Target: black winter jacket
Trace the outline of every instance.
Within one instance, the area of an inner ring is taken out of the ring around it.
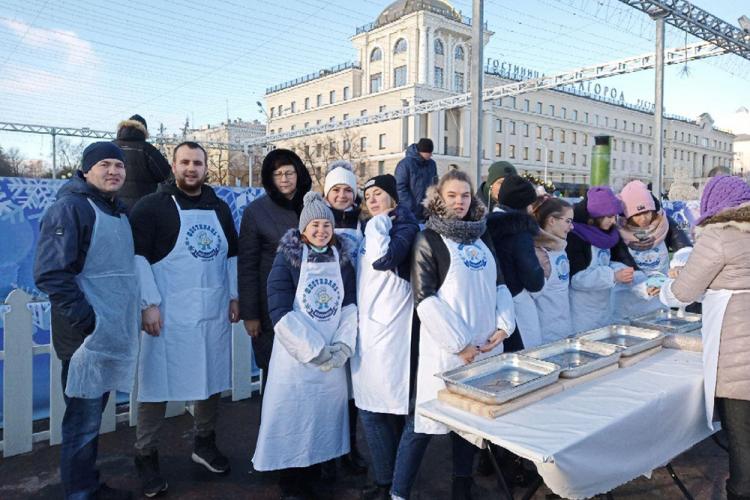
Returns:
[[[146,141],[147,131],[143,124],[135,120],[125,120],[118,125],[117,138],[113,142],[119,146],[124,152],[127,176],[123,187],[118,194],[119,198],[131,209],[140,198],[156,191],[158,184],[169,178],[171,171],[170,165],[166,158],[152,145]]]
[[[427,160],[423,159],[417,150],[417,144],[412,144],[407,148],[405,157],[397,165],[395,172],[399,200],[399,204],[403,205],[413,213],[419,222],[424,222],[426,217],[422,203],[425,197],[428,187],[437,183],[437,168],[434,159]]]
[[[494,212],[488,215],[487,230],[492,239],[500,267],[505,278],[505,283],[514,297],[525,289],[531,292],[539,292],[543,287],[545,282],[543,269],[539,262],[534,249],[534,238],[539,232],[539,227],[536,221],[527,213],[507,208],[502,206],[503,212]]]
[[[60,188],[55,202],[42,217],[34,265],[34,278],[37,287],[49,296],[51,306],[52,340],[58,359],[68,360],[83,341],[94,330],[96,318],[94,311],[76,281],[76,277],[83,269],[90,244],[96,215],[88,200],[92,200],[100,210],[109,215],[118,216],[126,213],[127,209],[119,200],[106,197],[92,185],[87,183],[79,170],[76,175]]]
[[[386,254],[373,263],[373,269],[381,271],[393,270],[403,279],[409,281],[410,279],[412,245],[419,230],[419,225],[412,213],[406,208],[400,205],[398,205],[390,215],[394,217],[389,234],[391,239]],[[367,221],[363,222],[363,232],[366,225]]]

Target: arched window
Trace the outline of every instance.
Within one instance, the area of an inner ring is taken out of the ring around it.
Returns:
[[[407,50],[407,43],[405,39],[401,38],[395,43],[393,52],[396,54],[405,53]]]
[[[444,55],[444,46],[441,40],[437,39],[434,42],[434,53],[437,55]]]
[[[382,59],[382,52],[380,48],[375,48],[371,53],[370,60],[371,62],[378,61]]]
[[[455,48],[455,52],[454,56],[456,60],[464,60],[464,51],[463,47],[459,45]]]

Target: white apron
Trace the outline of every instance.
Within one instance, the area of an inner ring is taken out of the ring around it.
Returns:
[[[162,298],[160,309],[163,324],[160,335],[155,337],[142,332],[138,376],[138,401],[147,402],[204,400],[231,387],[231,326],[228,316],[229,300],[229,287],[227,283],[227,260],[228,244],[215,210],[182,210],[173,196],[180,217],[180,230],[175,246],[166,257],[152,266],[155,282]]]
[[[513,297],[513,301],[516,314],[516,323],[523,342],[524,348],[532,348],[540,345],[543,343],[539,317],[537,308],[530,292],[524,289],[520,293]]]
[[[620,286],[615,287],[613,294],[613,312],[615,320],[626,320],[648,314],[661,309],[668,309],[661,302],[658,296],[647,298],[634,294],[630,286]],[[669,270],[669,254],[666,244],[662,243],[648,250],[636,250],[627,248],[641,273],[637,283],[634,281],[633,286],[643,282],[650,277],[657,274],[667,275]]]
[[[483,241],[478,238],[473,244],[463,245],[442,236],[450,254],[450,266],[444,281],[435,295],[449,308],[448,313],[457,315],[463,320],[473,336],[473,344],[479,346],[483,345],[495,330],[496,324],[495,314],[497,291],[496,281],[497,277],[496,264],[493,255]],[[434,375],[464,365],[463,361],[458,355],[445,351],[431,338],[430,330],[439,331],[442,327],[442,319],[435,317],[420,317],[421,321],[420,345],[416,401],[418,405],[437,398],[438,391],[445,388],[444,382]],[[435,434],[445,434],[450,431],[446,426],[416,413],[415,418],[415,431],[420,433]],[[476,356],[475,361],[504,352],[502,341],[494,350]]]
[[[355,270],[355,274],[358,270],[358,256],[363,236],[359,220],[355,229],[349,228],[335,228],[334,232],[342,241],[346,240],[347,242],[345,247],[342,244],[342,248],[346,248],[349,250],[350,261]],[[346,362],[347,382],[347,388],[348,394],[350,401],[354,397],[352,384],[351,363],[351,359]]]
[[[263,471],[303,467],[327,461],[350,452],[345,367],[324,372],[313,363],[301,363],[290,354],[281,342],[277,333],[274,341],[269,369],[270,374],[263,397],[261,423],[253,463],[256,470]],[[333,249],[335,261],[325,263],[308,262],[308,247],[304,244],[299,279],[292,310],[302,314],[307,327],[321,335],[327,346],[331,344],[340,322],[344,291],[337,250]],[[326,299],[324,315],[315,305],[323,295]],[[336,301],[331,305],[330,298]]]
[[[398,276],[397,272],[376,270],[371,266],[378,256],[368,256],[366,252],[366,238],[360,250],[357,280],[357,294],[359,329],[356,353],[351,359],[351,369],[355,403],[358,408],[375,413],[407,414],[409,406],[410,347],[413,306],[413,297],[410,283]]]
[[[612,319],[612,314],[610,298],[614,282],[611,278],[611,273],[598,272],[598,267],[609,267],[611,254],[609,249],[602,249],[591,245],[592,257],[588,267],[580,273],[588,273],[585,277],[574,276],[570,278],[572,282],[578,280],[579,284],[577,288],[571,285],[570,292],[570,307],[572,324],[574,333],[590,330],[609,325]]]
[[[570,336],[573,332],[571,317],[569,297],[570,264],[565,250],[550,251],[546,250],[551,267],[550,276],[545,281],[544,287],[540,292],[532,294],[538,311],[542,342],[546,344]]]
[[[71,357],[65,393],[69,397],[96,399],[109,391],[131,392],[133,385],[138,348],[139,310],[139,293],[134,264],[134,247],[131,227],[125,215],[114,216],[103,213],[90,198],[89,201],[95,212],[95,219],[90,245],[82,271],[76,277],[76,281],[96,315],[95,327]]]
[[[713,422],[714,407],[721,332],[727,305],[734,294],[741,294],[750,293],[750,290],[707,290],[702,301],[702,332],[703,349],[702,353],[704,372],[704,390],[707,424],[710,429],[714,429]]]

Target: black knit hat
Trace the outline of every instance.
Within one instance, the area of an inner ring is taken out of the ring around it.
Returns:
[[[434,147],[432,140],[428,138],[421,138],[417,144],[417,151],[421,153],[422,152],[433,153]]]
[[[536,191],[531,183],[518,175],[510,175],[505,177],[498,194],[498,203],[513,209],[524,209],[535,201],[537,197]]]
[[[394,176],[390,174],[384,174],[373,177],[364,184],[363,193],[363,197],[369,188],[377,187],[388,193],[395,203],[399,202],[396,180]]]
[[[134,114],[128,119],[130,120],[134,120],[140,122],[147,130],[147,123],[145,119],[140,115],[138,114]]]

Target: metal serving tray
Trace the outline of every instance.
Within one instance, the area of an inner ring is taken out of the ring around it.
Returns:
[[[702,318],[700,314],[686,312],[678,310],[660,310],[631,320],[631,324],[641,327],[654,329],[671,333],[682,333],[700,329],[702,325]]]
[[[579,334],[577,338],[594,341],[617,346],[621,349],[621,356],[625,357],[634,355],[649,349],[662,345],[666,333],[657,330],[644,328],[629,325],[615,324]]]
[[[617,363],[621,355],[621,349],[615,345],[575,338],[568,338],[538,347],[522,351],[523,355],[556,364],[561,367],[560,377],[569,378],[579,377],[604,367]]]
[[[512,353],[506,353],[490,357],[474,363],[447,371],[436,375],[443,380],[450,391],[488,404],[500,404],[556,382],[559,377],[560,369],[558,365]]]

